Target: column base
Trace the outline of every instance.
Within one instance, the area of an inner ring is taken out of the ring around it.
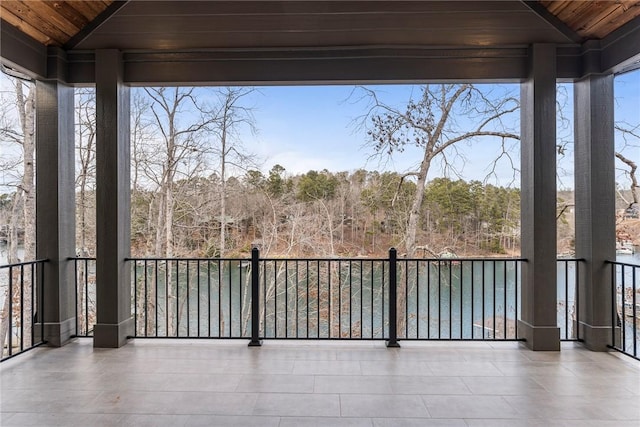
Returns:
[[[553,326],[534,326],[522,320],[518,320],[518,339],[524,339],[524,345],[530,349],[536,351],[560,351],[560,328]]]
[[[612,330],[611,326],[593,326],[580,322],[579,325],[580,337],[584,346],[590,350],[602,352],[610,351],[610,347],[612,344]],[[616,345],[620,345],[621,341],[621,331],[620,327],[615,327],[615,333]]]
[[[61,322],[45,322],[43,327],[43,323],[38,323],[34,324],[34,336],[35,342],[45,341],[48,346],[56,347],[60,347],[68,343],[76,333],[76,318],[74,317]],[[44,337],[41,336],[43,331],[44,330]]]
[[[94,329],[94,337],[93,348],[118,348],[127,344],[128,338],[134,335],[134,320],[132,317],[117,324],[95,324]]]

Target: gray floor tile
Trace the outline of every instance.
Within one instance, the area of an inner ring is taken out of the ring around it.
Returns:
[[[472,393],[460,377],[412,376],[387,376],[383,379],[389,383],[393,394],[437,395],[469,395]]]
[[[518,418],[518,412],[505,401],[502,397],[494,396],[475,396],[471,397],[465,396],[423,396],[423,399],[429,412],[433,418],[450,418],[454,417],[467,418]]]
[[[116,425],[122,425],[123,415],[119,414],[85,414],[63,413],[49,412],[47,413],[18,413],[6,420],[2,419],[0,424],[4,427],[21,426],[31,426],[46,427],[50,426],[69,427],[84,427],[88,426],[105,427],[110,427]]]
[[[352,393],[361,394],[365,393],[372,394],[391,394],[392,390],[387,377],[375,376],[315,376],[314,393]]]
[[[258,374],[254,375],[246,375],[242,376],[236,387],[236,391],[241,392],[274,393],[312,393],[314,390],[314,376],[310,375],[269,375]]]
[[[499,371],[499,375],[512,376],[575,376],[575,374],[565,367],[563,364],[555,362],[527,361],[504,361],[500,362],[496,362],[495,365]]]
[[[356,361],[296,361],[293,369],[293,373],[299,375],[356,375],[361,373],[360,363]]]
[[[372,427],[372,421],[367,418],[348,418],[326,417],[282,417],[280,423],[279,427]]]
[[[401,418],[409,418],[430,417],[426,409],[424,403],[419,396],[409,395],[385,395],[355,394],[353,395],[345,394],[340,396],[341,410],[341,415],[346,417]]]
[[[256,416],[232,416],[210,415],[193,415],[187,418],[186,427],[207,427],[211,426],[228,427],[278,427],[280,422],[280,417]]]
[[[391,361],[361,361],[360,364],[363,375],[382,375],[380,376],[397,375],[424,376],[432,376],[434,375],[430,368],[428,362],[416,361],[403,362]]]
[[[183,427],[187,425],[190,415],[167,415],[145,414],[136,414],[130,415],[124,415],[117,425],[120,427],[171,427],[175,426]]]
[[[463,361],[465,362],[429,362],[428,366],[435,376],[458,376],[462,377],[467,376],[502,376],[503,374],[496,367],[496,365],[490,362]]]
[[[252,415],[289,416],[340,416],[340,403],[339,396],[334,394],[287,394],[265,393],[258,396]]]
[[[522,418],[533,419],[538,418],[562,420],[565,419],[584,420],[597,419],[609,419],[610,415],[603,406],[602,401],[596,398],[586,399],[581,396],[559,396],[553,395],[544,397],[520,396],[505,396],[504,398],[511,406],[515,408]]]
[[[524,419],[467,419],[466,422],[469,427],[566,427],[566,421],[562,420],[556,420]]]
[[[467,425],[463,419],[439,419],[417,418],[377,418],[373,420],[373,426],[376,427],[466,427]]]
[[[519,395],[546,394],[550,393],[544,387],[532,379],[521,377],[508,377],[502,376],[500,377],[464,377],[462,380],[474,395]]]
[[[138,414],[182,414],[186,415],[195,414],[248,415],[252,410],[256,400],[256,394],[240,393],[187,392],[125,392],[121,393],[105,392],[95,401],[83,409],[87,412]]]

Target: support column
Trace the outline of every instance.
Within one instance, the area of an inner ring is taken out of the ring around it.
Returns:
[[[131,312],[131,276],[129,264],[125,259],[130,256],[130,89],[123,82],[123,65],[121,53],[113,49],[96,51],[96,126],[97,254],[96,272],[97,288],[96,302],[97,308],[97,322],[94,329],[94,347],[119,347],[127,343],[127,336],[132,336],[134,332],[134,324]]]
[[[580,269],[579,286],[579,335],[589,349],[599,351],[607,351],[607,345],[612,344],[612,301],[611,265],[607,264],[606,260],[615,260],[615,189],[614,148],[614,106],[613,75],[592,75],[574,83],[575,111],[575,150],[576,256],[585,260]]]
[[[75,286],[74,263],[68,258],[75,257],[75,198],[74,95],[73,88],[56,81],[37,81],[36,88],[36,258],[50,260],[43,265],[45,282],[44,287],[44,295],[39,296],[42,302],[42,313],[36,313],[37,322],[44,322],[44,340],[51,346],[60,346],[68,342],[76,330],[75,307]]]
[[[522,268],[521,317],[518,321],[518,338],[525,339],[525,345],[533,350],[560,351],[560,331],[557,325],[556,228],[556,52],[555,45],[532,45],[530,50],[529,76],[521,85],[521,238],[522,256],[527,259]]]

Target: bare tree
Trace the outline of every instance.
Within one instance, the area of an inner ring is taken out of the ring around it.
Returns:
[[[202,137],[208,126],[217,121],[217,117],[207,113],[194,96],[194,88],[171,88],[161,87],[144,89],[152,101],[150,110],[155,120],[154,124],[160,136],[159,144],[146,147],[146,160],[144,168],[147,178],[158,185],[159,195],[156,228],[156,254],[164,253],[166,257],[172,257],[174,252],[173,240],[174,224],[174,209],[175,183],[177,178],[189,176],[202,167],[207,150]],[[195,119],[191,117],[190,124],[186,125],[181,122],[187,120],[184,113],[199,114]],[[138,145],[137,149],[143,149]]]
[[[241,133],[243,129],[248,129],[251,133],[256,133],[255,121],[251,108],[242,105],[243,100],[254,92],[253,88],[225,87],[218,91],[219,105],[212,116],[213,131],[217,138],[219,143],[213,150],[219,159],[220,195],[220,214],[219,219],[220,229],[218,255],[223,258],[226,248],[227,206],[227,185],[228,173],[230,168],[245,172],[255,164],[255,156],[246,152],[242,144]]]
[[[416,189],[406,228],[404,245],[408,257],[414,257],[418,227],[428,174],[434,160],[439,156],[443,163],[443,167],[455,168],[447,156],[464,156],[457,148],[458,143],[471,142],[482,137],[489,137],[504,141],[508,139],[519,140],[519,135],[509,130],[506,121],[507,116],[519,109],[519,101],[512,96],[494,97],[471,84],[440,84],[423,86],[418,99],[411,99],[402,107],[398,108],[383,102],[375,91],[367,88],[360,88],[364,96],[370,104],[362,123],[368,131],[368,136],[377,155],[389,157],[411,146],[422,149],[422,157],[415,169],[407,172],[404,177],[412,176],[416,177]],[[509,152],[503,149],[501,156],[509,156]]]
[[[637,172],[637,163],[632,159],[623,153],[629,149],[633,149],[637,151],[640,146],[640,124],[634,126],[628,123],[622,122],[615,123],[615,128],[620,134],[622,139],[622,143],[615,152],[615,157],[621,161],[625,166],[624,172],[628,177],[630,181],[631,202],[624,200],[628,203],[638,204],[640,200],[640,187],[638,183]]]
[[[9,226],[8,241],[9,245],[8,258],[9,263],[18,261],[18,229],[21,225],[24,229],[23,245],[24,259],[34,260],[36,247],[35,234],[35,171],[34,167],[35,155],[35,87],[33,83],[15,79],[13,83],[15,99],[14,103],[18,124],[12,124],[11,120],[3,123],[0,132],[2,139],[20,148],[19,156],[22,167],[19,174],[19,178],[12,201],[11,216]],[[12,345],[9,333],[9,307],[13,302],[15,295],[9,295],[7,289],[0,319],[0,354],[6,345]],[[23,278],[24,287],[13,286],[14,292],[23,292],[26,296],[31,294],[33,284],[30,275],[30,269],[26,269]],[[24,318],[28,323],[23,330],[33,327],[33,316],[30,298],[26,298],[23,305]],[[25,346],[30,346],[30,334],[24,334]],[[13,312],[18,313],[19,309]]]
[[[96,131],[95,122],[95,90],[88,88],[83,88],[76,91],[76,148],[77,154],[76,177],[76,188],[78,192],[77,205],[77,212],[79,223],[77,227],[77,244],[82,256],[89,256],[91,252],[95,252],[95,155],[96,151],[95,146]]]

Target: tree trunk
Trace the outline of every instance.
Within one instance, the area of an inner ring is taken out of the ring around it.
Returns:
[[[420,170],[416,184],[416,190],[409,217],[407,226],[405,242],[405,247],[407,255],[407,258],[413,258],[415,254],[416,239],[417,233],[417,229],[420,217],[420,213],[424,197],[427,175],[430,167],[431,159],[432,159],[429,152],[425,151],[425,154],[420,166]]]
[[[226,161],[227,161],[226,157],[227,119],[227,109],[225,109],[222,126],[221,145],[221,161],[220,168],[221,183],[220,187],[221,191],[220,198],[220,232],[219,255],[220,258],[224,257],[226,238],[226,178],[225,173]]]

